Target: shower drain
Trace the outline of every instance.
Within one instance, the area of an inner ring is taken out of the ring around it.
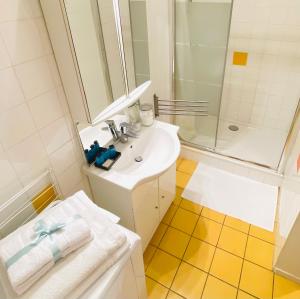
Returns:
[[[234,131],[238,131],[239,129],[239,127],[235,125],[230,125],[228,126],[229,130]]]

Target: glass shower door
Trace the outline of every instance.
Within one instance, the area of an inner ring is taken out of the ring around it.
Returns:
[[[180,101],[207,101],[207,115],[203,116],[187,115],[176,115],[175,122],[180,126],[179,135],[183,141],[197,146],[214,149],[216,144],[216,138],[224,73],[224,69],[231,12],[231,1],[191,0],[175,0],[175,39],[174,84],[175,100]]]

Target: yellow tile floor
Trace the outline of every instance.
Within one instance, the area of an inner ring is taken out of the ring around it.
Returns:
[[[149,299],[258,299],[300,299],[300,285],[277,275],[272,272],[272,263],[274,247],[274,234],[234,218],[222,214],[189,201],[181,196],[183,190],[196,167],[195,161],[185,160],[180,158],[177,162],[177,189],[176,196],[171,206],[160,224],[144,254],[144,260],[148,293]]]

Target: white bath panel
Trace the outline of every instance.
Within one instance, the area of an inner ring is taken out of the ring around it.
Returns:
[[[183,192],[183,197],[207,207],[230,216],[238,218],[252,224],[268,230],[273,231],[275,218],[278,191],[277,187],[258,182],[241,176],[235,175],[225,171],[200,163]]]

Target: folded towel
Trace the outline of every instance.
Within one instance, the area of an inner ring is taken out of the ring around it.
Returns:
[[[59,213],[65,215],[73,215],[78,214],[87,222],[92,231],[93,239],[85,245],[70,254],[56,263],[55,267],[51,269],[36,282],[32,285],[27,281],[31,286],[29,289],[25,283],[23,288],[28,290],[16,298],[21,299],[46,299],[69,298],[69,295],[76,290],[76,296],[85,291],[94,280],[92,278],[95,272],[99,277],[120,258],[128,251],[129,243],[123,229],[115,223],[120,219],[117,216],[105,211],[94,204],[82,190],[67,199],[51,208],[44,210],[35,220],[43,219],[51,212]],[[5,292],[8,298],[15,298],[14,293],[9,284],[8,280],[3,271],[3,267],[0,267],[0,279],[5,288]]]
[[[62,213],[58,210],[50,209],[48,215],[41,219],[35,219],[17,230],[1,241],[0,252],[0,260],[7,270],[7,274],[12,287],[17,294],[21,294],[42,276],[52,268],[57,260],[66,256],[85,244],[92,239],[91,231],[89,226],[83,218],[77,214],[69,215]]]

